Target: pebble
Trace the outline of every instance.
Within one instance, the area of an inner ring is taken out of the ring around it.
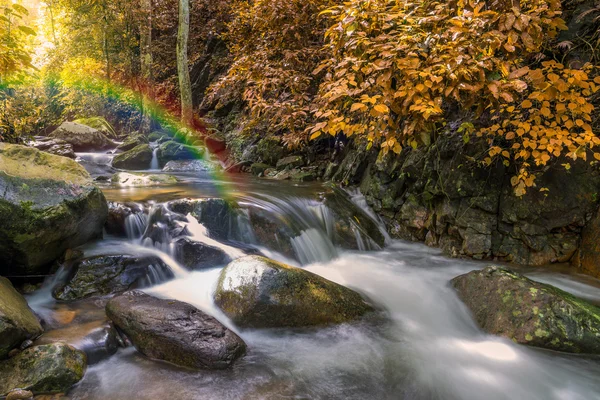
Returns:
[[[30,399],[33,397],[33,393],[31,391],[23,389],[14,389],[7,395],[6,400],[25,400]]]

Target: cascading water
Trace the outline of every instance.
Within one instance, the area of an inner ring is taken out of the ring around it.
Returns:
[[[150,166],[150,170],[159,170],[158,154],[158,146],[153,149],[153,153]]]
[[[189,371],[147,359],[134,350],[125,349],[103,362],[89,367],[84,380],[67,395],[72,399],[96,400],[132,398],[207,399],[402,399],[465,400],[495,399],[586,400],[600,399],[600,362],[597,358],[568,355],[530,348],[482,332],[448,284],[451,278],[486,265],[443,257],[438,251],[416,244],[407,244],[385,238],[388,246],[379,250],[381,224],[364,221],[364,215],[372,215],[360,193],[352,193],[349,199],[331,199],[327,188],[266,182],[238,185],[224,200],[211,198],[220,191],[207,187],[205,181],[190,181],[188,176],[183,176],[187,181],[169,189],[167,199],[161,189],[123,189],[106,193],[130,196],[126,201],[141,201],[125,219],[125,237],[111,237],[83,247],[86,256],[109,254],[153,255],[159,257],[173,272],[175,278],[143,290],[153,295],[188,302],[210,314],[238,333],[249,346],[249,354],[228,371]],[[229,260],[257,251],[267,256],[308,270],[340,284],[357,289],[385,310],[385,315],[366,319],[360,322],[306,330],[238,330],[213,303],[213,295],[223,263],[211,265],[192,271],[182,266],[176,245],[183,239],[188,243],[199,243],[224,253]],[[572,276],[535,272],[530,277],[548,282],[596,303],[600,303],[600,289]],[[183,193],[198,200],[182,200]],[[30,300],[37,312],[40,302]]]

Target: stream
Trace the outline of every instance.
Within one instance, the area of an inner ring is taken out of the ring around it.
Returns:
[[[127,238],[109,235],[82,248],[86,256],[112,254],[157,255],[170,267],[173,278],[169,280],[158,272],[150,280],[154,285],[143,290],[152,295],[187,302],[214,316],[241,336],[248,345],[248,354],[227,371],[194,371],[147,359],[132,347],[122,348],[114,355],[89,367],[83,380],[68,393],[70,399],[438,399],[487,399],[600,400],[600,358],[571,355],[531,348],[482,332],[448,284],[450,278],[490,264],[444,257],[439,250],[386,238],[386,245],[382,250],[363,232],[355,229],[356,244],[353,249],[343,248],[331,238],[336,220],[334,211],[324,204],[320,195],[325,189],[323,184],[260,180],[247,176],[218,177],[210,172],[197,173],[175,173],[180,182],[146,187],[122,186],[106,182],[101,187],[109,201],[134,203],[146,211],[128,217],[126,222]],[[168,201],[186,198],[224,198],[235,200],[241,210],[241,217],[233,221],[228,240],[218,240],[210,236],[203,225],[185,215],[177,223],[188,232],[191,240],[218,247],[231,259],[242,256],[251,248],[269,257],[303,268],[361,292],[385,310],[385,317],[366,317],[358,322],[322,328],[239,330],[213,305],[212,296],[222,264],[191,272],[176,262],[168,234],[161,243],[142,238],[153,213]],[[51,298],[50,289],[61,279],[60,273],[27,298],[33,309],[47,321],[53,321],[57,328],[103,321],[104,302],[99,299],[60,304]],[[600,281],[568,273],[565,267],[518,269],[533,279],[552,284],[596,304],[600,304]],[[300,233],[291,240],[292,250],[289,254],[260,241],[244,218],[248,209],[258,209]],[[102,165],[110,163],[111,156],[78,154],[80,161]],[[359,192],[351,192],[349,198],[368,215],[373,216]]]

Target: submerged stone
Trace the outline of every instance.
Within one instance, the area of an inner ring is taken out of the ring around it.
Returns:
[[[553,286],[533,281],[519,274],[500,267],[493,266],[477,271],[473,271],[452,279],[451,283],[461,299],[471,311],[475,320],[482,329],[489,333],[506,337],[518,343],[554,350],[575,353],[585,353],[600,354],[600,309]]]
[[[151,256],[145,257],[139,257],[124,255],[110,255],[108,256],[97,256],[84,259],[77,262],[72,266],[71,276],[67,282],[54,288],[53,295],[57,300],[70,301],[96,296],[102,296],[115,293],[123,292],[130,289],[146,287],[173,278],[172,270],[159,258]]]
[[[43,330],[38,319],[28,305],[23,296],[16,291],[10,281],[4,277],[0,277],[0,359],[6,358],[9,352],[14,348],[18,347],[23,341],[32,339],[40,335]]]
[[[29,390],[35,393],[55,393],[64,392],[83,378],[86,367],[86,357],[84,353],[68,345],[59,343],[36,346],[27,349],[10,359],[0,362],[0,395],[5,395],[17,388]]]
[[[44,274],[49,271],[50,264],[61,256],[66,249],[76,247],[102,235],[102,229],[108,213],[106,200],[85,169],[73,160],[43,152],[23,146],[0,143],[0,223],[0,275],[19,275]]]
[[[106,307],[107,316],[125,333],[140,352],[151,358],[167,361],[177,365],[198,369],[224,369],[229,367],[246,352],[246,345],[241,338],[214,318],[186,303],[174,300],[161,299],[136,291],[131,291],[110,300]]]
[[[297,327],[332,324],[347,322],[357,318],[374,309],[359,293],[305,270],[287,265],[261,256],[252,255],[234,260],[222,270],[215,294],[215,303],[237,326],[258,328],[267,327]]]

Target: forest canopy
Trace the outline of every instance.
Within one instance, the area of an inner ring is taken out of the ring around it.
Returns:
[[[572,160],[600,160],[595,112],[599,80],[594,50],[582,56],[577,39],[563,35],[568,29],[560,0],[489,1],[471,0],[449,1],[351,0],[343,3],[327,0],[203,0],[190,3],[187,59],[195,118],[234,102],[244,121],[240,134],[280,141],[290,148],[301,149],[330,137],[350,140],[385,157],[411,147],[428,146],[441,134],[459,135],[466,142],[485,139],[487,150],[475,161],[488,165],[499,162],[514,168],[513,186],[518,196],[535,184],[535,175],[556,161],[568,168]],[[155,103],[177,119],[181,111],[176,49],[180,20],[176,0],[121,0],[49,0],[38,3],[2,2],[0,54],[2,84],[0,126],[1,140],[19,142],[66,119],[100,115],[134,132],[143,119],[139,104]],[[597,40],[597,30],[576,37]],[[206,71],[209,57],[212,70]]]

